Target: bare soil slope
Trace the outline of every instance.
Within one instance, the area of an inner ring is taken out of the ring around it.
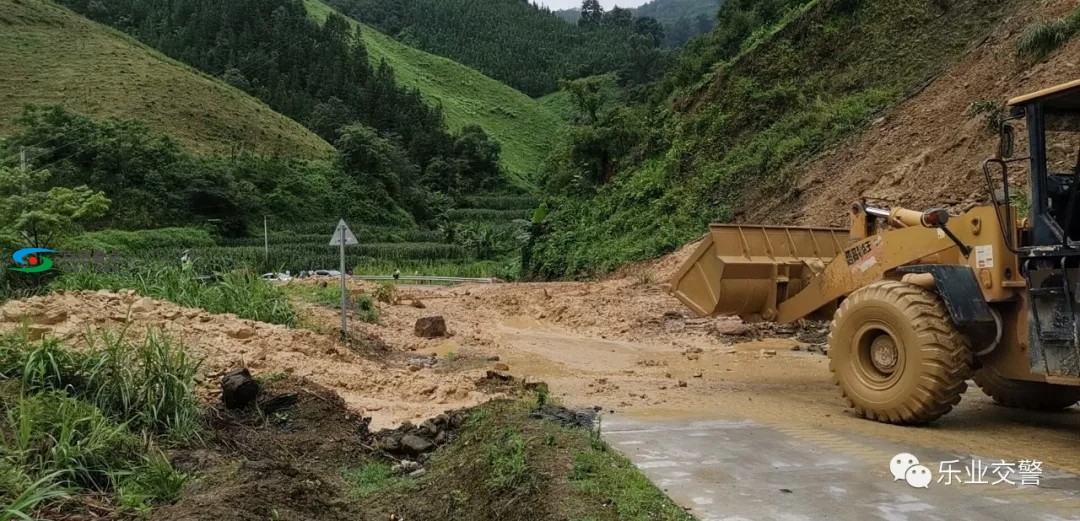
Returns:
[[[918,209],[939,205],[965,206],[988,199],[980,162],[994,154],[998,137],[989,129],[985,117],[969,117],[968,110],[973,103],[985,100],[1002,104],[1009,98],[1077,79],[1076,65],[1080,62],[1080,40],[1074,40],[1040,63],[1016,56],[1018,40],[1027,29],[1040,22],[1063,17],[1077,6],[1072,0],[1028,1],[1016,2],[1015,10],[983,41],[978,43],[967,55],[915,95],[890,110],[858,136],[809,164],[795,186],[786,193],[772,193],[746,200],[738,217],[743,222],[847,226],[849,205],[862,198],[886,206],[900,205]],[[1024,151],[1024,132],[1019,128],[1017,150]]]

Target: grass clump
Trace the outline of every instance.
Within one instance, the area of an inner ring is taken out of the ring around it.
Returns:
[[[390,466],[384,463],[372,463],[362,467],[343,471],[343,476],[349,484],[349,495],[357,499],[364,499],[377,492],[405,483],[401,477],[395,476]]]
[[[1017,52],[1022,57],[1028,57],[1036,59],[1043,59],[1070,41],[1080,30],[1080,8],[1077,8],[1064,18],[1050,21],[1034,26],[1024,33],[1018,43]]]
[[[149,267],[121,273],[68,273],[55,280],[50,286],[53,290],[111,290],[132,289],[145,296],[170,301],[185,307],[201,308],[212,313],[232,313],[242,318],[290,326],[296,325],[297,315],[285,293],[249,271],[224,273],[217,282],[202,281],[190,271],[169,267]]]
[[[157,442],[194,444],[201,440],[201,415],[193,390],[197,365],[175,341],[152,330],[142,343],[131,342],[121,334],[109,332],[86,336],[87,350],[75,352],[51,338],[33,343],[25,330],[0,336],[0,432],[0,506],[0,521],[31,519],[35,512],[55,501],[67,500],[84,493],[116,495],[120,513],[148,514],[153,507],[175,501],[192,477],[175,470],[167,459],[156,449]]]
[[[525,486],[529,484],[531,474],[526,455],[526,445],[523,437],[511,429],[507,428],[499,432],[496,440],[486,446],[487,463],[491,469],[488,483],[494,488],[513,489]]]

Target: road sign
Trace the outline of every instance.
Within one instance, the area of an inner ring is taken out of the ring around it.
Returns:
[[[356,237],[342,218],[337,226],[329,244],[330,246],[341,245],[342,237],[344,237],[344,245],[359,245],[358,241]],[[344,234],[341,233],[343,229]]]

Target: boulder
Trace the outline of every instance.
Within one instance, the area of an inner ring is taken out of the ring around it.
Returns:
[[[416,321],[414,331],[417,336],[425,338],[432,338],[441,337],[446,335],[446,326],[445,319],[441,316],[422,317]]]
[[[244,368],[230,371],[223,376],[221,380],[222,397],[227,409],[238,409],[246,407],[256,401],[259,391],[259,385],[254,379],[248,369]]]
[[[434,443],[424,437],[413,434],[407,434],[401,438],[401,447],[403,452],[412,455],[419,455],[433,450],[435,447]]]

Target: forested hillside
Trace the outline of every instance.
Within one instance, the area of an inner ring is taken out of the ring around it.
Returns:
[[[350,23],[360,32],[372,63],[388,62],[400,84],[419,90],[427,103],[441,105],[448,127],[454,132],[471,125],[478,125],[501,146],[501,162],[512,182],[520,188],[531,191],[556,138],[563,129],[562,121],[538,101],[471,68],[446,58],[404,45],[372,28],[350,19]],[[309,14],[321,22],[335,11],[319,0],[304,0]]]
[[[790,185],[799,166],[871,121],[877,114],[922,85],[990,31],[1015,4],[1004,0],[876,2],[871,0],[731,1],[721,8],[717,30],[685,49],[675,66],[653,90],[648,104],[617,107],[583,119],[571,131],[547,177],[548,192],[563,194],[549,201],[551,212],[527,268],[540,276],[568,276],[608,271],[626,263],[671,251],[702,234],[708,221],[730,221],[744,194]],[[589,89],[579,90],[579,107],[597,106]]]
[[[609,17],[584,26],[565,23],[551,12],[521,0],[331,0],[327,2],[343,13],[373,26],[407,44],[470,66],[535,98],[557,90],[559,79],[580,77],[617,71],[624,82],[639,84],[655,78],[662,70],[664,54],[658,47],[662,37],[659,25],[649,19],[637,20],[627,11],[624,16]]]
[[[669,47],[680,47],[696,35],[708,33],[713,29],[718,11],[724,0],[653,0],[630,10],[637,17],[646,17],[655,19],[662,25],[665,45]],[[571,23],[578,23],[583,11],[579,8],[554,11],[558,16]]]
[[[68,10],[41,0],[0,0],[0,136],[17,129],[16,119],[27,104],[56,104],[99,118],[119,116],[140,118],[155,132],[168,134],[188,150],[200,152],[240,150],[313,158],[327,158],[333,151],[329,144],[296,122],[276,112],[258,100],[164,56],[120,33],[76,15]]]

